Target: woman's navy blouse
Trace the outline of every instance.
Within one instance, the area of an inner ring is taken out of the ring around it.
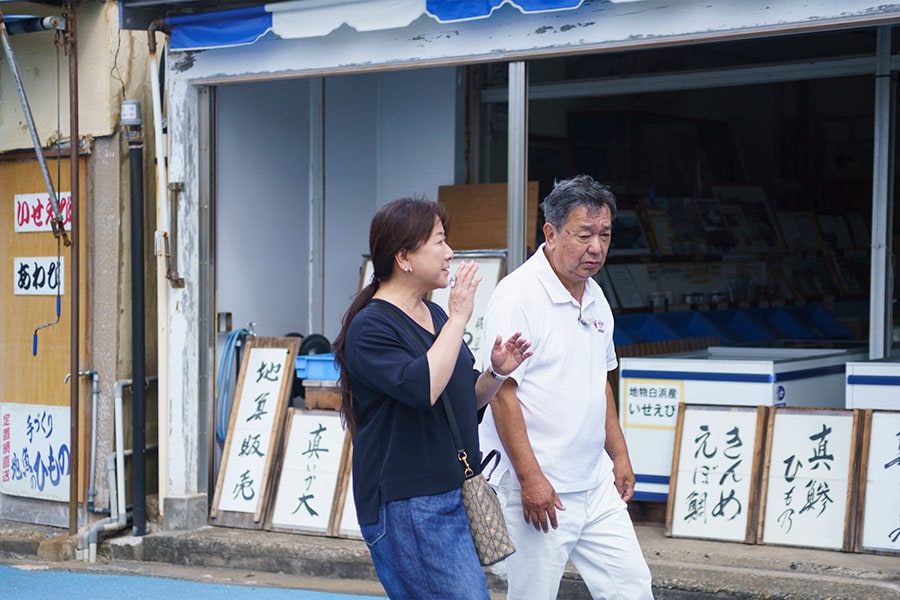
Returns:
[[[385,502],[442,493],[459,487],[464,479],[463,471],[440,398],[433,407],[430,403],[430,383],[428,362],[421,346],[409,337],[414,330],[428,349],[436,337],[404,315],[412,330],[397,321],[396,316],[370,304],[355,315],[348,329],[345,350],[346,374],[350,379],[357,431],[353,441],[353,491],[359,524],[377,523],[379,506]],[[478,473],[480,461],[477,430],[478,425],[474,385],[479,373],[474,370],[474,358],[466,345],[462,343],[455,367],[444,393],[452,404],[470,465]],[[426,302],[431,313],[435,330],[438,334],[449,317],[437,304]],[[371,303],[384,302],[374,298]]]

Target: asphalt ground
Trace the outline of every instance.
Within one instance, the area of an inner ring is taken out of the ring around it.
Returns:
[[[856,553],[769,545],[758,545],[668,537],[662,524],[636,524],[636,530],[653,577],[656,600],[702,600],[713,598],[784,600],[900,600],[900,556]],[[243,580],[278,577],[282,586],[303,577],[325,582],[371,586],[358,593],[380,595],[368,552],[363,541],[298,534],[208,526],[188,531],[153,531],[141,537],[130,536],[130,529],[100,542],[95,565],[106,568],[139,566],[159,572],[169,567],[209,569]],[[65,530],[0,520],[0,556],[12,559],[37,559],[66,568],[92,568],[90,563],[74,562],[75,538]],[[559,596],[561,600],[589,598],[586,588],[572,568],[564,576]],[[505,579],[501,565],[488,570],[489,586],[495,599],[505,599]]]

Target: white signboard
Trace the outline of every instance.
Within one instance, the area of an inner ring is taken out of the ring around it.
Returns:
[[[35,194],[15,194],[14,199],[14,216],[15,232],[52,232],[53,209],[49,194],[45,193]],[[71,231],[71,192],[58,192],[60,211],[63,220],[63,226],[66,231]]]
[[[900,412],[890,412],[874,411],[871,416],[871,425],[868,438],[868,453],[863,520],[861,539],[862,547],[869,550],[900,552]]]
[[[65,280],[64,265],[64,256],[43,256],[41,257],[15,257],[13,271],[13,289],[15,295],[36,295],[49,296],[64,295],[64,284]]]
[[[657,380],[625,378],[623,382],[624,390],[623,421],[626,428],[631,427],[671,430],[675,429],[677,420],[678,404],[683,401],[683,380]]]
[[[854,411],[828,411],[777,409],[769,434],[771,439],[767,463],[769,468],[766,486],[762,543],[829,548],[838,550],[845,547],[847,532],[847,514],[850,494],[849,481],[855,458]]]
[[[478,263],[479,268],[476,276],[481,276],[482,280],[476,291],[472,316],[466,326],[464,333],[464,340],[475,358],[475,368],[481,370],[483,366],[482,347],[484,343],[483,318],[486,307],[491,295],[504,274],[505,264],[505,254],[461,251],[450,262],[450,272],[453,276],[462,262],[473,260]],[[429,298],[448,312],[450,287],[434,289]],[[374,271],[371,259],[366,257],[361,270],[362,276],[360,290],[371,282]]]
[[[272,518],[272,526],[278,528],[288,528],[327,532],[330,522],[332,506],[339,474],[345,435],[339,413],[311,412],[300,408],[294,409],[289,427],[288,436]]]
[[[241,397],[235,400],[238,404],[233,410],[237,411],[230,434],[230,452],[228,456],[217,510],[251,513],[256,513],[262,499],[262,489],[275,419],[279,417],[277,410],[282,380],[286,373],[291,376],[286,360],[285,348],[262,348],[252,347],[244,376]]]
[[[642,498],[644,494],[667,494],[672,465],[672,450],[674,446],[677,422],[678,406],[684,399],[684,382],[680,380],[668,380],[624,378],[620,381],[621,406],[620,419],[635,473],[638,477],[636,491]]]
[[[505,258],[497,255],[481,256],[475,254],[467,255],[461,252],[450,261],[450,273],[455,276],[457,270],[462,263],[474,260],[479,266],[476,276],[483,277],[475,293],[473,313],[465,327],[463,338],[475,358],[475,368],[481,370],[483,366],[482,346],[485,343],[483,321],[485,310],[492,294],[503,274]],[[434,289],[431,295],[431,300],[440,306],[449,314],[449,303],[450,287]]]
[[[0,403],[0,493],[51,500],[67,501],[69,497],[70,475],[70,412],[68,407],[9,403]]]
[[[761,415],[757,408],[685,405],[680,437],[676,476],[670,487],[670,501],[674,501],[671,522],[671,535],[737,541],[749,541],[754,523],[756,471],[754,461]]]

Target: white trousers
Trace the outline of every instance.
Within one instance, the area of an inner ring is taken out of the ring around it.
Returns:
[[[516,552],[505,561],[508,581],[508,600],[555,600],[567,561],[571,560],[595,600],[652,600],[651,575],[636,537],[626,503],[620,498],[610,475],[599,487],[587,491],[559,494],[566,511],[557,511],[558,529],[543,533],[524,521],[520,490],[512,488],[513,473],[507,472],[500,480],[497,491]]]

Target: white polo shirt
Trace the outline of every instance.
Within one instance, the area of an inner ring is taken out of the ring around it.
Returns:
[[[608,372],[617,366],[613,337],[614,320],[610,306],[598,284],[592,279],[587,280],[581,307],[565,288],[548,262],[542,244],[530,259],[499,283],[488,304],[484,318],[485,347],[489,349],[498,334],[505,340],[519,330],[530,343],[534,354],[511,374],[518,386],[517,392],[531,445],[543,472],[558,493],[581,491],[597,486],[612,469],[612,462],[605,450],[606,388]],[[502,461],[491,478],[494,483],[511,467],[496,430],[489,407],[480,428],[481,451],[485,454],[493,448],[501,449]],[[490,359],[488,354],[485,359],[485,369]]]

